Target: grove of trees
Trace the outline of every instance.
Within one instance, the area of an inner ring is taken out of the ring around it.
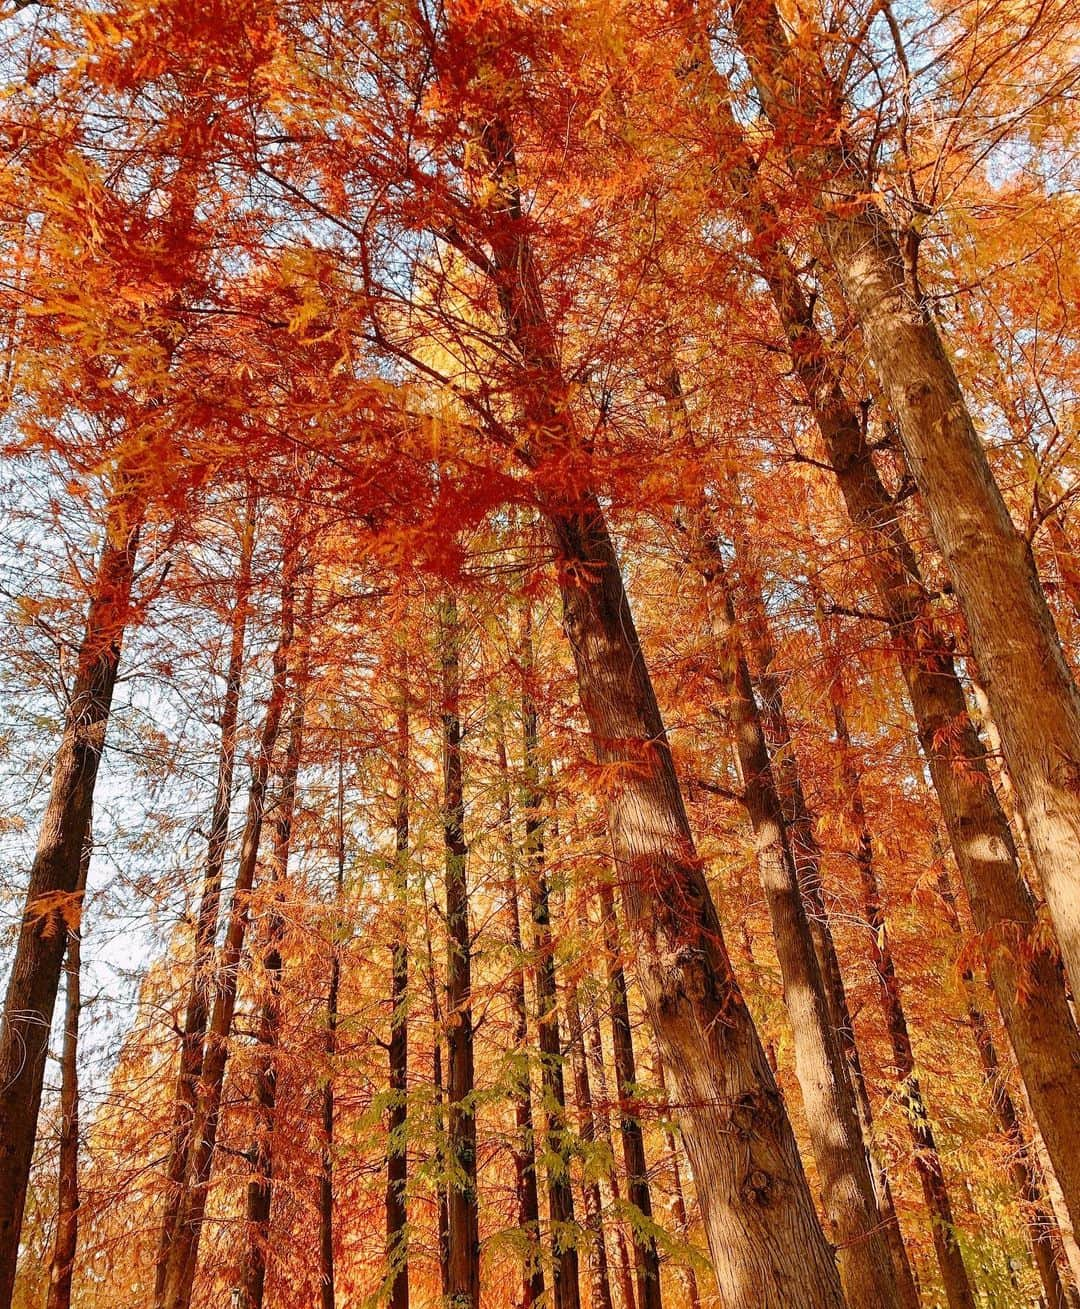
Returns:
[[[1080,5],[1068,0],[0,0],[0,977],[0,1309],[1080,1309],[1080,396]]]

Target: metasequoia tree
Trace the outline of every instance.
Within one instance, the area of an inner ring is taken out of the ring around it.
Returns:
[[[1079,275],[1072,0],[901,10],[852,0],[837,7],[450,0],[446,3],[60,0],[0,14],[0,513],[0,844],[8,862],[6,1004],[0,1035],[0,1309],[370,1304],[623,1309],[1030,1305],[1075,1309],[1080,1043],[1074,1012],[1078,736],[1075,398]]]
[[[730,14],[764,111],[800,174],[821,194],[819,229],[850,309],[861,330],[939,547],[964,612],[974,653],[982,668],[1026,832],[1052,915],[1062,955],[1074,988],[1080,985],[1080,792],[1075,780],[1080,753],[1080,698],[1038,577],[1030,544],[1012,521],[930,307],[889,216],[872,195],[872,177],[855,162],[861,157],[853,140],[839,146],[847,131],[846,89],[830,76],[819,52],[792,77],[793,48],[779,11],[767,0],[739,0]]]

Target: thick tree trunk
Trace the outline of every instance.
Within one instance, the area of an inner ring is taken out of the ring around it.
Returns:
[[[553,938],[551,930],[549,889],[546,876],[537,714],[532,685],[534,668],[530,613],[526,608],[521,639],[523,759],[524,775],[522,802],[525,818],[525,862],[533,929],[533,949],[536,970],[537,1026],[544,1118],[544,1154],[547,1161],[550,1228],[552,1251],[552,1294],[554,1309],[580,1309],[580,1286],[573,1197],[570,1175],[572,1144],[567,1124],[562,1049],[559,1024]]]
[[[259,1007],[257,1026],[258,1051],[255,1070],[255,1138],[249,1154],[253,1175],[249,1181],[246,1198],[245,1249],[241,1264],[240,1309],[263,1309],[273,1191],[277,1096],[277,1067],[281,1034],[281,989],[285,919],[280,905],[290,857],[298,775],[302,756],[306,705],[313,582],[308,581],[301,636],[301,656],[294,691],[295,703],[290,717],[287,747],[281,771],[281,789],[271,822],[272,854],[269,863],[269,888],[272,894],[262,963],[265,992]]]
[[[823,643],[836,671],[832,688],[833,714],[843,782],[854,830],[859,834],[856,859],[882,1014],[892,1047],[895,1072],[913,1146],[913,1159],[927,1207],[938,1266],[950,1309],[974,1309],[975,1298],[957,1237],[950,1198],[937,1146],[918,1076],[900,986],[892,954],[874,858],[874,849],[843,705],[844,696],[834,644],[823,630]]]
[[[245,638],[255,532],[256,499],[250,490],[246,499],[233,611],[230,626],[230,644],[220,725],[221,731],[217,780],[196,927],[194,950],[181,1038],[178,1073],[174,1097],[172,1136],[166,1176],[166,1196],[155,1271],[156,1295],[162,1293],[167,1251],[171,1247],[190,1154],[191,1132],[202,1069],[205,1036],[213,990],[213,964],[232,796],[239,702],[243,671]]]
[[[318,1206],[319,1222],[320,1309],[335,1309],[334,1202],[335,1094],[334,1088],[341,971],[339,924],[335,922],[331,953],[326,1012],[325,1052],[327,1064],[322,1095],[322,1149]],[[344,811],[345,801],[344,740],[339,735],[336,810],[336,853],[335,906],[340,908],[343,898],[346,860]]]
[[[79,921],[69,924],[65,969],[66,983],[64,1039],[61,1059],[62,1075],[60,1107],[61,1117],[59,1149],[56,1228],[45,1309],[70,1309],[74,1266],[78,1242],[80,1201],[79,1178],[79,1094],[78,1055],[81,1008],[81,922],[82,906],[79,902]],[[92,835],[88,832],[81,863],[76,894],[84,898],[92,848]]]
[[[820,230],[898,428],[905,455],[966,620],[973,652],[981,668],[1024,825],[1074,993],[1080,993],[1080,698],[1040,585],[1030,545],[1012,521],[928,305],[908,271],[894,231],[846,153],[822,143],[808,162],[828,176],[818,213]],[[766,112],[784,139],[822,113],[836,123],[836,87],[807,75],[804,54],[798,54],[800,74],[792,81],[791,53],[773,0],[737,0],[731,9],[740,44],[753,72]]]
[[[600,879],[598,894],[606,950],[612,1045],[628,1198],[648,1223],[652,1221],[652,1206],[641,1122],[634,1114],[637,1074],[629,1010],[627,985],[622,959],[619,927],[613,889],[607,879]],[[655,1240],[635,1232],[634,1247],[638,1309],[662,1309],[659,1255]]]
[[[540,1252],[540,1231],[534,1124],[528,1060],[528,1025],[523,947],[520,920],[516,849],[514,840],[510,787],[505,739],[500,720],[497,741],[497,757],[500,775],[500,821],[507,872],[504,894],[508,941],[514,961],[509,981],[510,1003],[513,1016],[513,1057],[518,1061],[511,1093],[514,1102],[517,1139],[513,1148],[519,1229],[526,1243],[520,1309],[530,1309],[544,1295],[544,1276]]]
[[[440,616],[442,699],[444,839],[446,866],[447,979],[446,1039],[447,1043],[448,1235],[448,1298],[454,1309],[479,1309],[480,1259],[476,1181],[477,1177],[471,989],[471,942],[466,868],[467,846],[465,838],[460,706],[460,627],[456,603],[452,596],[443,603]]]
[[[394,937],[391,948],[391,1005],[388,1059],[387,1181],[385,1202],[388,1278],[390,1284],[389,1309],[409,1309],[406,1185],[407,1177],[408,977],[409,973],[407,904],[408,898],[409,810],[409,725],[407,691],[407,668],[403,671],[396,725],[396,758],[395,855],[393,874]]]
[[[125,628],[128,621],[137,549],[145,502],[138,479],[121,473],[108,505],[104,542],[94,578],[75,679],[54,766],[9,979],[0,1034],[0,1309],[10,1309],[29,1174],[35,1141],[49,1037],[67,941],[67,926],[80,908],[78,889],[83,852],[89,835],[95,785],[104,745]]]
[[[710,549],[702,570],[709,592],[710,616],[718,654],[716,668],[727,699],[727,709],[744,787],[744,800],[757,840],[757,859],[771,919],[794,1042],[796,1068],[831,1232],[838,1251],[840,1270],[850,1309],[900,1303],[891,1256],[881,1231],[872,1178],[859,1121],[851,1079],[830,1014],[830,1005],[807,916],[761,719],[735,623],[734,610],[718,551]]]
[[[595,1004],[590,1004],[587,1018],[586,1029],[590,1065],[597,1096],[594,1106],[594,1118],[600,1139],[607,1155],[612,1161],[611,1171],[606,1180],[611,1193],[613,1205],[618,1209],[621,1198],[621,1187],[615,1160],[612,1133],[608,1113],[609,1098],[599,1014]],[[619,1292],[624,1309],[637,1309],[629,1250],[622,1222],[614,1224]]]
[[[598,1176],[593,1155],[596,1133],[589,1073],[576,983],[568,977],[565,988],[565,1003],[571,1064],[579,1124],[579,1134],[585,1159],[584,1193],[585,1227],[590,1239],[588,1254],[590,1286],[590,1309],[613,1309],[603,1224],[603,1207]]]
[[[527,417],[540,447],[531,454],[556,553],[566,632],[575,659],[580,697],[598,761],[613,780],[606,798],[608,823],[642,994],[685,1113],[684,1134],[696,1181],[716,1276],[729,1309],[841,1309],[843,1299],[833,1255],[821,1229],[786,1112],[729,962],[720,924],[694,843],[660,712],[645,663],[604,516],[594,495],[546,469],[545,457],[580,449],[571,414],[558,401],[566,393],[528,239],[528,223],[517,192],[512,141],[503,124],[494,119],[482,135],[500,201],[490,208],[493,263],[508,334],[521,362]]]
[[[744,164],[733,169],[729,196],[755,238],[755,252],[789,343],[793,368],[806,395],[854,526],[868,537],[865,555],[909,693],[917,729],[980,938],[987,943],[984,958],[1034,1114],[1042,1132],[1071,1217],[1080,1223],[1080,1143],[1073,1110],[1080,1101],[1080,1042],[1056,962],[1037,939],[1033,900],[1019,868],[1013,837],[990,780],[983,751],[956,672],[948,635],[937,624],[914,554],[875,467],[858,412],[848,400],[790,258],[779,243],[777,221],[759,197],[752,171]],[[1015,951],[998,948],[993,942],[1018,939]],[[730,132],[733,119],[724,113],[721,127]]]
[[[264,817],[267,785],[284,704],[290,648],[293,639],[295,567],[291,549],[287,547],[282,597],[280,636],[273,657],[273,677],[251,781],[247,812],[226,936],[217,972],[216,992],[206,1038],[198,1098],[191,1131],[192,1143],[173,1238],[165,1254],[163,1273],[154,1309],[189,1309],[205,1210],[211,1177],[243,946],[249,920],[251,895]]]

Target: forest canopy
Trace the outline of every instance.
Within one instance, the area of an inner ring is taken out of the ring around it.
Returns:
[[[0,0],[0,980],[0,1309],[1080,1309],[1080,403],[1080,5],[1059,0]]]

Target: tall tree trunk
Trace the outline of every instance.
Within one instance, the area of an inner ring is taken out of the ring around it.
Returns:
[[[444,1027],[433,945],[434,933],[431,918],[431,909],[427,897],[426,882],[421,882],[424,905],[424,937],[427,955],[427,982],[433,1033],[432,1056],[432,1081],[433,1085],[435,1154],[437,1163],[435,1185],[437,1225],[437,1248],[442,1294],[445,1300],[449,1293],[449,1218],[445,1129],[445,1088],[443,1070],[443,1050],[441,1033]]]
[[[753,235],[755,253],[789,343],[793,369],[805,393],[854,526],[867,537],[865,555],[912,703],[919,741],[928,764],[950,840],[984,950],[984,960],[1031,1104],[1072,1220],[1080,1226],[1080,1144],[1073,1110],[1080,1101],[1080,1041],[1055,959],[1037,937],[1034,904],[1019,867],[1013,837],[990,780],[983,749],[968,710],[947,635],[935,618],[915,555],[875,467],[858,410],[849,401],[792,262],[777,238],[782,226],[764,200],[742,147],[733,151],[726,195]],[[720,114],[719,130],[728,136],[737,129],[707,54],[700,64],[710,82],[707,95]],[[1016,952],[995,947],[992,942],[1017,938]]]
[[[241,1264],[240,1309],[263,1309],[273,1192],[277,1097],[277,1067],[281,1034],[281,985],[283,970],[282,950],[286,926],[282,903],[291,849],[298,776],[302,756],[309,666],[309,651],[314,584],[309,577],[306,587],[300,642],[301,655],[293,692],[294,702],[288,729],[288,743],[281,770],[281,791],[271,820],[272,854],[269,863],[269,889],[272,895],[262,963],[265,992],[259,1008],[257,1027],[258,1050],[255,1071],[255,1137],[250,1155],[253,1176],[249,1180],[246,1198],[245,1248]]]
[[[447,979],[446,1038],[447,1042],[448,1230],[449,1302],[457,1309],[479,1309],[480,1284],[475,1111],[471,993],[471,943],[466,865],[468,847],[465,840],[460,707],[460,623],[455,598],[449,597],[440,608],[442,698],[444,839],[446,864]]]
[[[385,1202],[388,1276],[390,1284],[389,1309],[409,1309],[409,1293],[406,1190],[407,1169],[408,982],[409,972],[407,904],[408,896],[409,814],[409,732],[407,666],[404,659],[396,720],[395,763],[395,856],[393,870],[394,937],[391,948],[391,1007],[388,1057],[387,1185]]]
[[[492,206],[490,232],[495,279],[510,340],[521,361],[527,415],[540,447],[531,453],[558,564],[566,633],[574,656],[580,696],[598,761],[620,780],[606,795],[608,824],[643,996],[685,1111],[684,1136],[694,1172],[717,1280],[730,1309],[777,1309],[797,1302],[804,1309],[841,1309],[843,1298],[832,1252],[821,1229],[788,1118],[728,958],[718,918],[694,844],[665,731],[602,510],[589,489],[570,487],[546,467],[545,458],[581,448],[571,413],[558,401],[566,392],[528,238],[528,222],[517,189],[512,139],[497,118],[485,127],[483,141],[499,196]]]
[[[591,1003],[588,1010],[586,1029],[590,1064],[597,1097],[594,1103],[594,1116],[600,1139],[607,1155],[612,1159],[612,1167],[607,1182],[611,1192],[613,1204],[618,1208],[621,1198],[620,1181],[614,1159],[614,1149],[608,1111],[609,1098],[599,1014],[596,1004]],[[624,1309],[637,1309],[629,1251],[622,1222],[614,1224],[619,1291]]]
[[[243,947],[250,913],[250,902],[264,817],[267,785],[284,705],[290,649],[293,637],[295,571],[294,544],[287,542],[283,582],[280,635],[273,657],[273,676],[251,780],[247,813],[224,946],[217,970],[216,991],[205,1044],[198,1100],[191,1130],[192,1144],[173,1236],[165,1255],[163,1273],[154,1309],[189,1309],[206,1204],[210,1184]]]
[[[699,564],[709,592],[710,621],[718,649],[717,671],[727,699],[730,724],[742,776],[745,803],[757,840],[757,859],[771,919],[794,1042],[796,1068],[831,1232],[838,1249],[841,1276],[850,1308],[901,1303],[891,1256],[879,1226],[878,1210],[850,1075],[831,1018],[829,1001],[805,907],[759,710],[736,626],[734,610],[718,549],[709,548]]]
[[[145,497],[139,476],[121,469],[110,496],[105,527],[105,538],[95,573],[71,697],[66,708],[63,735],[54,761],[50,790],[33,862],[0,1025],[0,1309],[10,1309],[28,1181],[35,1141],[49,1036],[67,941],[67,925],[78,907],[80,867],[90,828],[94,792],[111,707],[124,632],[130,616],[131,593]]]
[[[831,689],[834,722],[844,789],[854,830],[859,834],[856,859],[881,1009],[892,1049],[894,1068],[913,1147],[913,1159],[927,1207],[938,1266],[950,1309],[974,1309],[975,1299],[957,1235],[943,1168],[918,1077],[900,985],[892,953],[877,875],[873,845],[844,708],[844,693],[834,641],[823,627],[822,642],[834,670]]]
[[[575,1098],[578,1110],[579,1132],[585,1164],[583,1186],[586,1229],[590,1237],[588,1255],[591,1309],[613,1309],[603,1225],[603,1208],[594,1152],[596,1132],[587,1058],[576,982],[568,977],[565,988],[565,1005]]]
[[[824,143],[831,128],[841,131],[839,90],[825,76],[809,75],[804,52],[792,52],[773,0],[735,0],[731,13],[765,110],[778,132],[788,140],[795,125],[818,121],[811,138],[819,143],[804,163],[828,177],[817,213],[820,230],[897,425],[905,456],[965,617],[973,650],[985,679],[991,710],[1002,736],[1005,758],[1073,991],[1080,994],[1080,698],[1040,584],[1029,542],[1015,527],[994,476],[958,380],[914,271],[910,274],[889,219],[855,171],[855,154]]]
[[[328,986],[325,1049],[327,1063],[322,1096],[322,1146],[318,1210],[319,1225],[320,1309],[335,1309],[334,1202],[335,1093],[334,1086],[341,973],[340,921],[335,920]],[[336,808],[336,851],[335,906],[339,910],[343,899],[346,861],[344,812],[345,804],[344,739],[339,733]]]
[[[227,847],[235,758],[237,726],[255,533],[256,497],[250,488],[245,501],[234,605],[230,625],[230,644],[220,725],[221,731],[216,789],[211,818],[206,861],[197,916],[194,950],[181,1038],[178,1073],[174,1095],[172,1134],[166,1177],[165,1202],[155,1270],[156,1296],[162,1294],[167,1252],[175,1238],[175,1226],[190,1154],[191,1132],[202,1069],[205,1036],[213,990],[213,963],[220,908],[222,878]]]
[[[963,975],[967,998],[968,1018],[986,1082],[991,1111],[1002,1135],[1009,1147],[1009,1173],[1022,1207],[1032,1256],[1046,1297],[1047,1309],[1080,1309],[1080,1296],[1068,1273],[1060,1233],[1038,1158],[1019,1112],[1009,1092],[989,1023],[976,998],[973,974],[966,968]],[[954,895],[947,873],[943,868],[939,878],[938,889],[946,910],[946,918],[954,934],[961,935],[962,929]]]
[[[544,1151],[548,1168],[548,1191],[552,1254],[552,1296],[555,1309],[580,1309],[580,1285],[573,1196],[570,1174],[572,1147],[567,1121],[553,941],[551,929],[549,888],[546,875],[537,711],[533,693],[534,661],[530,610],[525,607],[519,653],[522,672],[522,715],[524,778],[522,804],[525,816],[525,861],[532,921],[536,977],[538,1046],[540,1051],[544,1120]]]
[[[45,1309],[69,1309],[78,1237],[80,1201],[79,1178],[79,1088],[78,1065],[79,1030],[81,1013],[81,959],[82,907],[92,850],[92,834],[88,831],[83,853],[76,893],[80,898],[77,906],[79,918],[69,924],[65,970],[66,982],[64,1039],[62,1052],[61,1121],[59,1150],[56,1228]]]
[[[516,850],[514,840],[509,775],[504,731],[501,720],[498,725],[497,756],[500,775],[500,819],[507,870],[504,892],[508,939],[514,962],[509,984],[511,1009],[513,1014],[513,1054],[516,1061],[512,1097],[514,1101],[517,1138],[513,1150],[518,1208],[518,1226],[527,1244],[524,1258],[521,1309],[530,1309],[544,1295],[544,1275],[540,1252],[540,1232],[534,1125],[528,1059],[528,1025],[523,947],[520,921]]]
[[[634,1103],[637,1092],[637,1073],[630,1020],[627,984],[622,959],[619,927],[613,890],[609,881],[601,877],[598,892],[607,961],[611,1030],[621,1135],[629,1201],[637,1208],[647,1223],[652,1222],[652,1208],[642,1127],[634,1112]],[[659,1255],[654,1238],[635,1231],[634,1248],[638,1309],[662,1309]]]
[[[664,1139],[670,1162],[672,1193],[672,1210],[679,1239],[685,1244],[689,1241],[690,1224],[684,1196],[679,1158],[679,1146],[670,1121],[671,1107],[667,1096],[666,1075],[658,1045],[654,1042],[654,1059],[656,1078],[660,1085],[662,1094],[662,1108],[664,1115]],[[695,1268],[688,1262],[682,1270],[686,1286],[689,1309],[701,1309],[700,1293]]]

